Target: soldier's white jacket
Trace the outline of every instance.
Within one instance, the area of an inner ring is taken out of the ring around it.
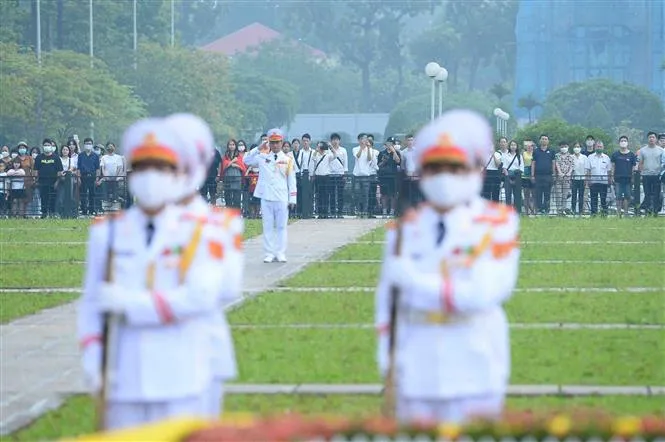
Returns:
[[[281,151],[276,154],[269,151],[265,153],[260,152],[258,148],[254,148],[243,159],[246,165],[259,168],[259,175],[258,182],[253,195],[254,197],[271,201],[278,201],[292,204],[296,204],[297,196],[296,179],[293,159]]]
[[[510,374],[510,356],[508,323],[502,305],[512,294],[517,281],[519,256],[518,239],[518,217],[512,208],[478,198],[467,205],[460,206],[442,216],[430,206],[424,205],[405,216],[403,227],[402,258],[408,260],[414,277],[399,296],[396,347],[396,382],[398,394],[404,397],[431,399],[447,399],[495,393],[505,394]],[[395,245],[396,229],[388,230],[382,272],[376,295],[376,323],[378,334],[378,361],[381,372],[386,373],[388,361],[388,339],[391,291],[389,272],[394,272],[394,267],[390,265]],[[436,247],[437,226],[440,220],[444,220],[446,231],[443,242]]]
[[[213,208],[202,198],[197,195],[184,209],[188,220],[202,219],[211,224],[220,238],[223,245],[223,258],[219,263],[225,276],[224,281],[219,287],[219,307],[211,312],[213,347],[213,373],[217,379],[230,380],[237,378],[237,365],[231,332],[224,310],[225,307],[241,299],[244,269],[244,254],[242,250],[244,223],[239,211],[231,208]]]
[[[101,370],[101,351],[102,315],[96,301],[101,286],[105,280],[109,243],[112,237],[112,283],[120,286],[127,293],[136,294],[135,299],[118,328],[116,353],[115,380],[108,393],[109,401],[163,401],[201,394],[207,390],[213,380],[212,348],[210,312],[219,307],[220,288],[226,278],[220,267],[225,247],[213,224],[193,219],[186,222],[182,208],[169,207],[154,218],[155,230],[151,245],[147,246],[147,217],[136,205],[118,216],[100,220],[91,227],[88,245],[84,290],[78,306],[78,335],[83,351],[84,371],[97,373]]]

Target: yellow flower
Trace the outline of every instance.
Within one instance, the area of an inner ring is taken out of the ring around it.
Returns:
[[[632,436],[640,432],[641,428],[641,421],[639,418],[631,416],[628,416],[619,418],[614,422],[613,427],[614,434],[621,436],[627,437]]]
[[[256,420],[256,416],[251,413],[243,413],[238,412],[234,413],[223,413],[221,417],[221,422],[224,424],[228,424],[233,426],[242,427],[248,427],[254,424]]]
[[[550,434],[558,437],[562,437],[568,434],[572,426],[571,420],[567,416],[559,415],[552,418],[548,424],[547,429]]]
[[[459,437],[461,433],[461,426],[454,424],[449,424],[443,423],[445,424],[439,424],[437,428],[438,435],[442,438],[451,440],[455,439]]]

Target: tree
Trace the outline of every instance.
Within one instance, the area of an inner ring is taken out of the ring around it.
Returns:
[[[427,29],[410,42],[409,46],[411,54],[417,65],[421,68],[419,72],[430,62],[435,59],[447,69],[449,73],[449,82],[454,90],[458,83],[458,76],[459,70],[464,59],[464,49],[461,45],[461,34],[449,23],[445,19],[438,17],[435,21],[435,25]]]
[[[503,98],[511,93],[510,89],[506,87],[506,86],[500,83],[495,83],[492,87],[489,92],[495,96],[496,96],[499,101],[502,101]]]
[[[386,128],[385,135],[388,136],[398,133],[407,133],[416,131],[430,119],[430,95],[426,94],[413,97],[403,102],[394,108],[390,115],[389,121]],[[492,113],[494,107],[491,100],[487,95],[477,92],[446,95],[444,103],[444,111],[453,108],[467,108],[475,110],[489,117]]]
[[[216,135],[223,135],[234,133],[240,126],[241,118],[236,109],[238,103],[235,99],[233,85],[230,78],[227,58],[222,55],[177,47],[172,48],[149,43],[139,46],[137,65],[137,69],[128,66],[118,72],[126,83],[133,86],[135,92],[146,104],[149,114],[153,116],[163,116],[177,112],[191,112],[197,114],[209,123]]]
[[[238,110],[240,115],[243,132],[250,133],[267,130],[274,127],[281,127],[289,124],[293,120],[298,104],[297,88],[286,81],[246,71],[236,71],[232,75],[236,99],[239,104]]]
[[[0,61],[3,67],[3,104],[0,108],[0,131],[14,140],[25,139],[35,143],[47,135],[63,139],[75,132],[86,133],[93,121],[96,138],[117,140],[123,129],[133,121],[145,115],[143,103],[133,95],[129,88],[118,83],[101,60],[96,60],[94,69],[90,69],[88,56],[67,51],[55,51],[44,54],[41,69],[37,65],[32,53],[21,53],[17,45],[0,45]]]
[[[528,125],[518,130],[515,139],[520,140],[530,139],[537,142],[542,133],[548,135],[550,142],[550,146],[554,146],[561,142],[566,142],[572,146],[574,142],[578,142],[583,143],[587,135],[592,135],[595,139],[599,139],[609,146],[612,141],[612,137],[606,132],[597,128],[589,128],[579,125],[572,125],[561,119],[541,119],[536,123]]]
[[[595,102],[589,110],[585,120],[585,126],[589,127],[600,128],[606,131],[610,131],[613,125],[612,118],[609,112],[605,106],[599,102]]]
[[[589,109],[597,103],[602,104],[608,112],[610,117],[610,127],[615,126],[626,120],[631,121],[635,126],[647,129],[661,127],[665,124],[665,111],[659,97],[643,87],[626,83],[618,83],[605,79],[595,79],[587,81],[569,84],[553,91],[546,99],[544,105],[545,109],[556,105],[565,121],[576,124],[586,124]]]
[[[627,136],[629,140],[629,147],[634,150],[636,150],[642,147],[642,140],[644,139],[645,131],[639,129],[635,129],[630,121],[623,121],[617,126],[613,128],[614,141],[615,139],[617,143],[620,136]]]
[[[531,94],[526,95],[528,96],[522,97],[518,100],[518,107],[526,109],[528,112],[529,119],[529,123],[533,123],[532,115],[532,111],[537,107],[541,106],[541,103]]]
[[[331,113],[354,112],[362,110],[361,103],[360,88],[355,78],[356,74],[345,66],[336,66],[327,61],[315,58],[307,47],[296,42],[279,39],[262,45],[250,52],[234,56],[232,62],[235,71],[239,73],[246,72],[251,72],[288,82],[296,89],[299,105],[296,111],[302,113]]]
[[[299,2],[289,3],[280,8],[286,30],[296,30],[301,35],[292,35],[296,37],[308,36],[314,47],[319,47],[328,54],[338,54],[344,63],[348,62],[359,69],[362,87],[362,100],[368,110],[374,110],[371,81],[372,66],[384,60],[397,60],[401,64],[402,44],[398,30],[403,19],[427,9],[426,3],[410,0],[395,2],[378,2],[370,0],[358,0],[351,2],[318,1],[303,3]],[[402,66],[393,66],[400,70]]]

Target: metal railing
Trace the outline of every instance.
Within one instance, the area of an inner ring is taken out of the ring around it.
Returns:
[[[535,181],[523,176],[486,176],[482,195],[488,199],[513,205],[522,215],[575,215],[614,214],[618,212],[617,196],[628,196],[628,214],[664,213],[662,185],[658,177],[642,177],[637,172],[627,182],[609,184],[608,178],[599,176],[562,178],[556,177],[536,177]],[[388,217],[401,214],[406,208],[417,205],[423,198],[419,188],[419,178],[406,176],[401,173],[381,173],[369,176],[339,175],[311,176],[306,173],[297,175],[297,205],[290,215],[297,218]],[[9,176],[0,178],[0,217],[49,217],[70,218],[97,215],[130,207],[133,199],[126,184],[128,179],[124,176],[112,177],[78,176],[68,172],[63,176],[51,179]],[[246,218],[260,218],[260,201],[252,196],[259,177],[251,174],[243,177],[217,177],[206,182],[199,191],[211,204],[240,208]]]

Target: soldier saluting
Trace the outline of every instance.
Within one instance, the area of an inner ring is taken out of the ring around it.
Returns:
[[[492,153],[492,129],[482,116],[467,110],[452,110],[423,128],[415,139],[414,156],[422,177],[420,183],[426,202],[417,209],[409,211],[400,223],[387,231],[387,243],[380,281],[376,294],[376,323],[379,334],[378,359],[381,372],[388,377],[388,392],[394,392],[395,412],[400,420],[429,420],[460,423],[475,415],[488,417],[499,416],[502,410],[510,373],[509,323],[501,305],[512,295],[517,280],[519,255],[518,240],[518,217],[511,207],[481,199],[484,160]]]

